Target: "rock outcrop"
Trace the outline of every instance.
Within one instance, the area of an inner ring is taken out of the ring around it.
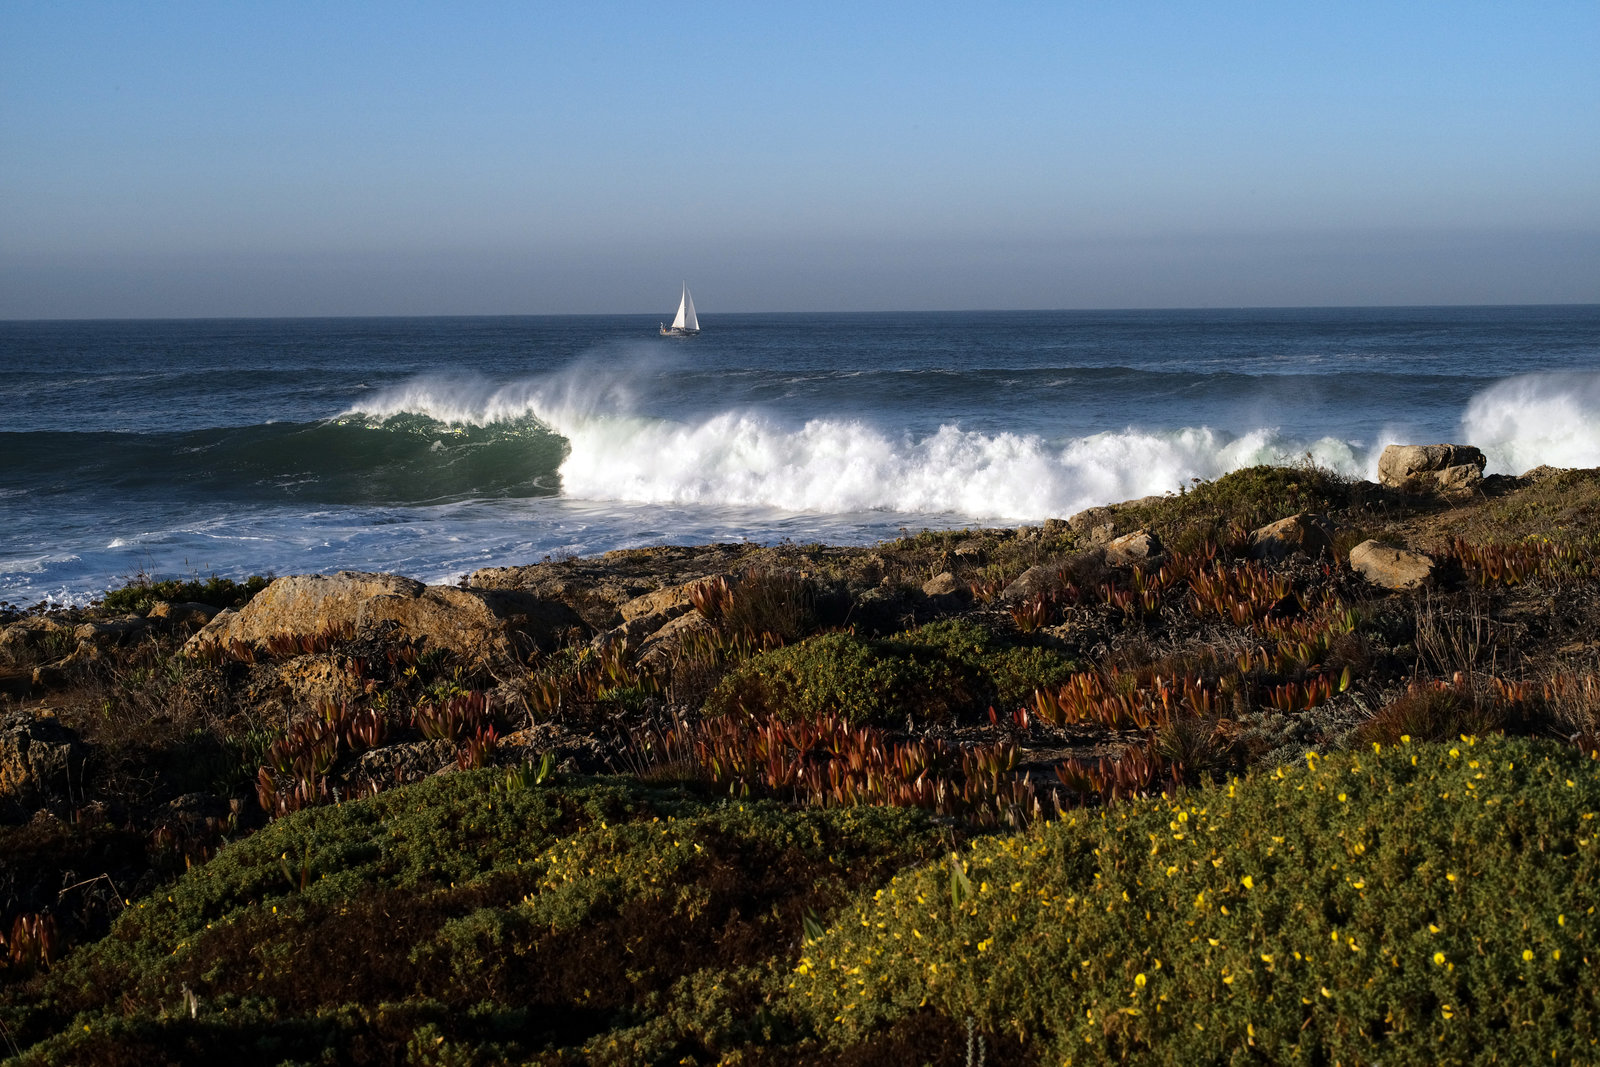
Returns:
[[[694,608],[690,590],[698,583],[691,582],[646,594],[623,603],[617,609],[623,621],[620,625],[596,636],[592,643],[597,647],[604,647],[619,641],[638,648],[646,639]]]
[[[525,566],[481,569],[468,576],[467,587],[477,590],[502,589],[532,594],[540,600],[564,603],[595,633],[610,630],[624,622],[622,606],[663,589],[683,586],[698,580],[737,572],[758,552],[758,546],[743,544],[717,544],[697,547],[671,546],[613,551],[594,558],[559,560]]]
[[[279,578],[237,611],[222,611],[188,641],[184,651],[191,653],[236,642],[254,644],[279,635],[305,636],[388,624],[400,634],[472,659],[520,655],[533,646],[553,646],[564,632],[582,622],[568,606],[516,590],[430,586],[396,575],[341,571],[333,576],[304,575]]]
[[[1379,481],[1381,485],[1416,492],[1436,492],[1449,495],[1469,494],[1482,480],[1486,460],[1481,451],[1470,445],[1439,444],[1435,445],[1391,445],[1386,447],[1379,461]]]
[[[1433,559],[1426,554],[1369,539],[1352,549],[1349,558],[1351,568],[1376,586],[1396,591],[1416,588],[1432,581],[1435,565]]]

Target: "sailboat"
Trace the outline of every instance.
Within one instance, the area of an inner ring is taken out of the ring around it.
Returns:
[[[671,326],[660,325],[660,333],[664,336],[691,336],[699,333],[698,322],[692,297],[685,283],[677,314]]]

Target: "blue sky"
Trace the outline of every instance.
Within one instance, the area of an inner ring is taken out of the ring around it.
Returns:
[[[1600,302],[1600,3],[1079,3],[1023,4],[41,3],[0,4],[0,317],[671,312],[680,278],[689,280],[704,316],[716,311],[1565,302]]]

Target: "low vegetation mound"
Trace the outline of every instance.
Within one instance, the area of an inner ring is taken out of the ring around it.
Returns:
[[[432,1062],[675,1062],[699,1048],[697,1032],[718,1032],[725,1041],[760,1040],[760,966],[795,953],[805,925],[837,907],[853,889],[950,846],[920,813],[881,807],[801,813],[770,804],[714,802],[624,779],[537,784],[529,773],[480,771],[444,776],[354,803],[304,810],[232,844],[163,893],[132,904],[107,935],[34,980],[33,998],[4,1008],[6,1031],[28,1052],[22,1062],[77,1065],[167,1062],[387,1062],[396,1049],[426,1049]]]

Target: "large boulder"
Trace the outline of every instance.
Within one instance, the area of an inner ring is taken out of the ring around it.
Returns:
[[[1435,445],[1391,445],[1386,447],[1380,458],[1378,471],[1380,485],[1411,491],[1429,491],[1455,495],[1469,493],[1481,482],[1486,460],[1480,449],[1469,445],[1439,444]]]
[[[0,815],[26,815],[36,808],[70,796],[82,775],[82,746],[74,734],[52,717],[34,715],[25,711],[16,711],[0,716]]]
[[[1250,534],[1249,541],[1251,558],[1274,562],[1281,561],[1298,552],[1314,558],[1333,553],[1334,526],[1323,516],[1304,513],[1299,513],[1260,528]]]
[[[582,623],[570,608],[518,590],[463,589],[451,586],[428,586],[403,576],[341,571],[333,576],[303,575],[278,579],[238,610],[220,613],[184,645],[189,654],[235,642],[256,644],[278,635],[307,636],[390,624],[400,635],[423,641],[428,647],[443,648],[470,659],[520,655],[530,645],[552,646],[565,631]]]
[[[1397,591],[1415,588],[1430,583],[1433,577],[1435,566],[1433,559],[1426,554],[1374,540],[1366,540],[1352,549],[1349,558],[1351,568],[1376,586]]]

